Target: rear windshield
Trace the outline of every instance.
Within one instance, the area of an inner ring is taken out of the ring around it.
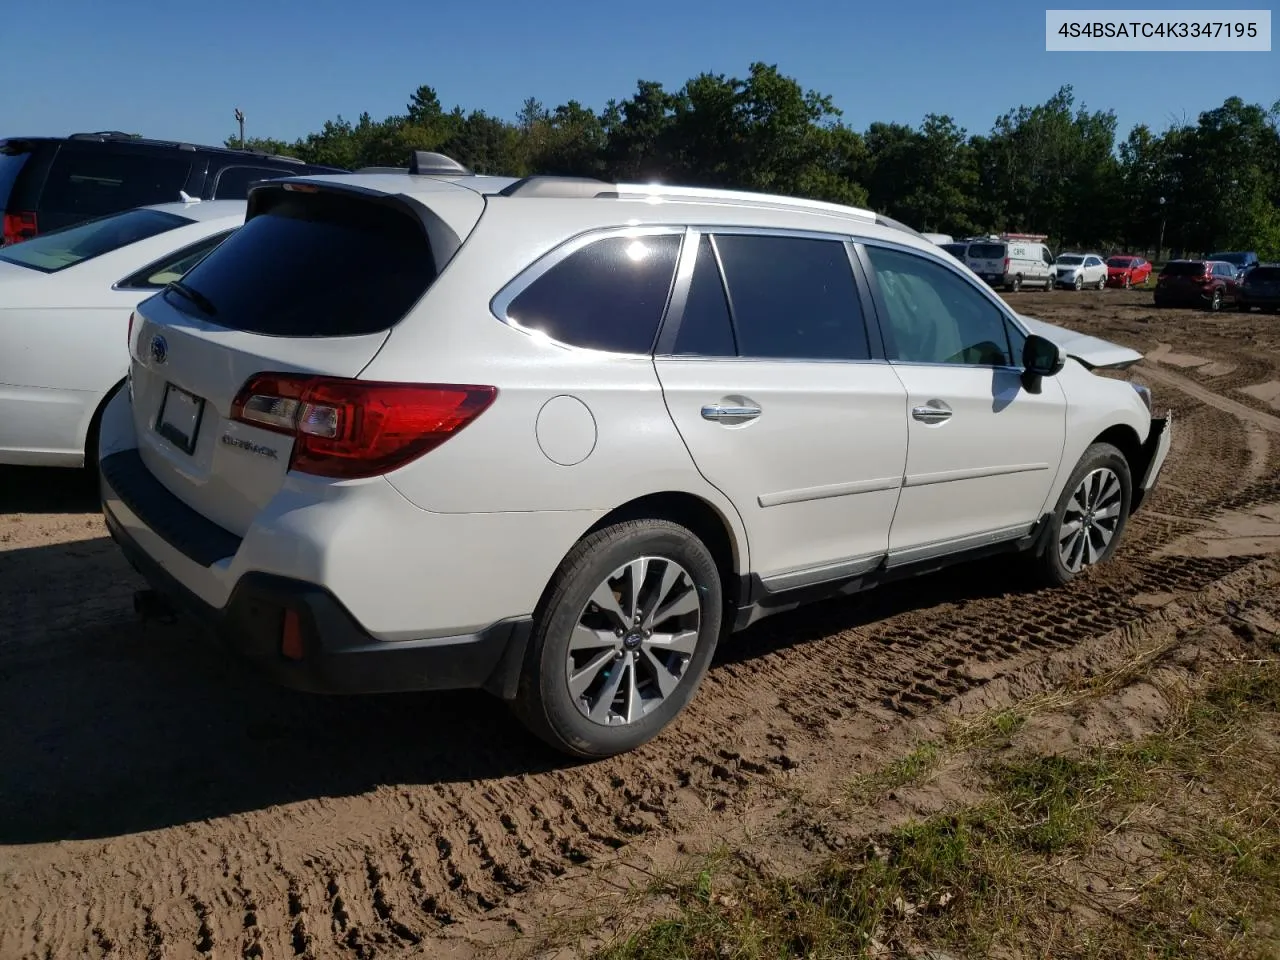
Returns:
[[[1246,275],[1249,282],[1271,282],[1280,281],[1280,266],[1257,266]]]
[[[276,190],[264,202],[267,206],[184,277],[183,284],[197,292],[201,305],[171,289],[165,299],[183,311],[206,316],[220,326],[260,334],[291,337],[335,337],[383,332],[398,322],[431,285],[436,275],[432,253],[421,224],[406,214],[377,203],[334,193],[300,194]]]
[[[948,244],[942,244],[941,248],[949,254],[958,259],[963,259],[968,248],[966,244],[956,243],[950,243]]]
[[[0,148],[0,213],[6,210],[10,193],[24,164],[29,156],[27,152],[16,152],[10,153]]]
[[[1201,261],[1186,261],[1182,262],[1169,262],[1161,271],[1161,275],[1176,277],[1195,277],[1203,275],[1205,271],[1205,263]]]
[[[969,245],[968,250],[968,257],[975,259],[1002,259],[1005,255],[1005,245],[1001,243],[974,243]]]
[[[1246,265],[1249,261],[1248,254],[1241,252],[1212,253],[1208,258],[1209,260],[1226,262],[1238,267]]]
[[[1076,255],[1065,255],[1057,257],[1056,264],[1067,265],[1079,265],[1083,263],[1083,257]]]
[[[42,234],[23,242],[0,248],[0,259],[47,273],[53,273],[140,241],[191,223],[189,219],[172,214],[148,209],[137,209]]]
[[[1107,260],[1106,264],[1111,267],[1123,268],[1131,266],[1134,262],[1132,258],[1122,257],[1114,257]]]

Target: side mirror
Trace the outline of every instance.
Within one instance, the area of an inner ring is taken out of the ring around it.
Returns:
[[[1065,361],[1058,345],[1040,335],[1031,334],[1025,340],[1022,354],[1023,378],[1024,385],[1029,392],[1039,393],[1041,379],[1054,376],[1063,369]]]

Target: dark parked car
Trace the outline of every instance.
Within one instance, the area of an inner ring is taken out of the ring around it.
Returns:
[[[1239,287],[1235,265],[1225,261],[1199,260],[1175,260],[1167,263],[1160,272],[1154,294],[1155,307],[1180,306],[1199,306],[1215,312],[1227,304],[1233,304],[1237,301]]]
[[[144,139],[113,131],[60,137],[0,137],[0,214],[3,218],[1,243],[19,242],[45,232],[139,206],[182,200],[182,194],[198,199],[245,199],[251,182],[283,176],[347,172],[339,169],[306,164],[296,159],[259,152]]]
[[[1240,310],[1247,312],[1255,308],[1272,313],[1280,311],[1280,264],[1267,263],[1258,265],[1249,270],[1241,283],[1237,305]]]
[[[1252,251],[1237,251],[1233,252],[1219,252],[1210,254],[1206,259],[1210,260],[1228,262],[1234,266],[1238,277],[1241,277],[1259,263],[1258,255]]]

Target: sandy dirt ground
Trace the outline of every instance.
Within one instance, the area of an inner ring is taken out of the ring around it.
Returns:
[[[986,563],[769,619],[724,644],[693,705],[663,737],[633,754],[590,765],[571,765],[524,734],[498,702],[479,694],[320,699],[276,689],[204,642],[189,626],[135,623],[130,599],[139,582],[104,533],[92,486],[62,471],[0,471],[0,957],[340,957],[505,955],[540,943],[551,918],[613,892],[624,863],[642,872],[746,831],[875,763],[912,726],[937,712],[1050,683],[1056,661],[1078,670],[1178,613],[1179,629],[1190,628],[1209,606],[1192,600],[1244,578],[1255,585],[1280,543],[1280,317],[1155,311],[1144,291],[1016,294],[1011,300],[1025,313],[1134,346],[1150,358],[1127,375],[1151,384],[1158,406],[1175,412],[1175,441],[1160,489],[1132,524],[1114,562],[1059,591],[1023,594],[999,563]]]

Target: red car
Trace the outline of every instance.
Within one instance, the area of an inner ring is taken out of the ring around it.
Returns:
[[[1141,257],[1126,255],[1118,255],[1110,258],[1106,261],[1107,271],[1107,286],[1128,288],[1146,284],[1152,272],[1152,264]]]

